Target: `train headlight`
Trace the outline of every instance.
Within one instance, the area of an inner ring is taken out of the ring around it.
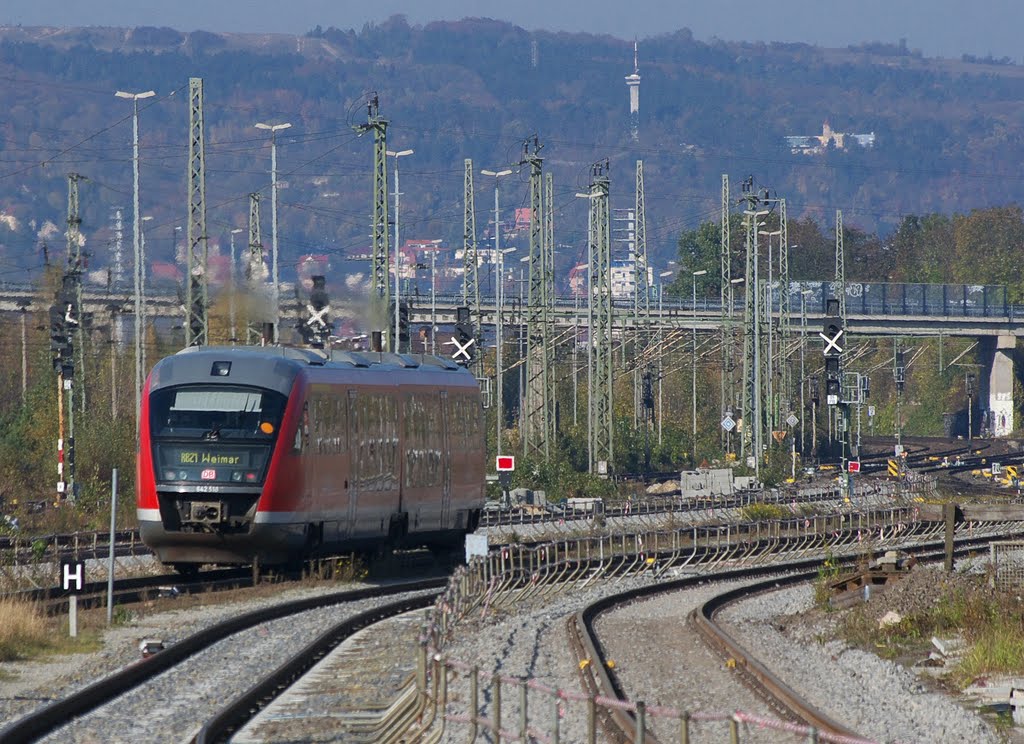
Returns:
[[[259,428],[262,433],[269,435],[274,432],[274,427],[272,423],[264,421],[260,424]]]
[[[211,374],[213,376],[229,376],[232,362],[226,361],[216,361],[212,363]]]
[[[235,482],[241,482],[243,478],[243,474],[242,471],[233,471],[231,476],[231,480]]]

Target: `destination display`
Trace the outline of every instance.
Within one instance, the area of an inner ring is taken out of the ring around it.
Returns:
[[[197,481],[244,484],[255,484],[261,482],[269,448],[264,446],[223,448],[217,447],[202,447],[174,444],[159,444],[155,446],[157,458],[159,479],[164,482],[185,481]]]

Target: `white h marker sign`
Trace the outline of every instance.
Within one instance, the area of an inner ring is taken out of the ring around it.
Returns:
[[[62,563],[62,575],[63,573],[62,588],[65,591],[69,591],[72,580],[75,582],[75,587],[72,591],[79,592],[82,590],[84,582],[84,562],[76,562],[74,563]]]

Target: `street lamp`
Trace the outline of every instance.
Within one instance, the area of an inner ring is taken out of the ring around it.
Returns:
[[[496,453],[501,456],[502,450],[502,413],[503,399],[502,359],[503,267],[503,252],[500,247],[499,179],[512,173],[512,169],[505,169],[498,171],[483,169],[480,174],[495,178],[494,201],[494,212],[495,234],[494,238],[497,279],[495,286],[496,320],[496,388],[497,398],[496,405],[497,421],[496,428],[497,432]],[[504,252],[512,252],[513,248]]]
[[[135,267],[134,272],[134,299],[135,365],[136,419],[136,430],[138,435],[139,414],[141,403],[143,379],[142,344],[142,260],[140,234],[139,177],[139,140],[138,117],[138,100],[156,96],[155,92],[151,90],[140,93],[132,93],[121,91],[115,92],[115,97],[132,100],[133,104],[133,245]]]
[[[695,461],[696,461],[697,426],[696,421],[696,380],[697,336],[696,293],[696,280],[698,276],[702,276],[708,274],[707,270],[692,271],[692,311],[693,315],[692,340],[692,353],[691,357],[692,369],[692,438],[692,450]]]
[[[395,275],[394,326],[394,340],[392,346],[394,352],[399,354],[400,322],[400,281],[399,262],[400,254],[399,231],[399,210],[401,193],[399,189],[399,158],[413,154],[413,148],[399,151],[386,150],[386,155],[395,158],[394,174],[395,188],[394,194],[395,204],[394,233],[394,267]]]
[[[272,229],[272,247],[273,251],[272,270],[274,321],[273,338],[274,344],[279,341],[280,302],[279,291],[279,256],[277,218],[277,169],[276,146],[276,132],[292,127],[290,123],[273,124],[255,123],[255,127],[262,130],[267,130],[271,132],[271,163],[272,189],[271,193]]]
[[[238,228],[230,230],[230,253],[229,276],[229,312],[231,341],[233,346],[237,340],[236,329],[236,284],[235,280],[236,272],[236,260],[235,237],[236,234],[243,232],[242,228]]]

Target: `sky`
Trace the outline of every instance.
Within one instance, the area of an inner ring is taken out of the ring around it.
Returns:
[[[688,27],[698,40],[802,42],[834,48],[869,41],[896,42],[905,38],[909,48],[921,50],[926,56],[960,57],[964,53],[980,56],[1008,57],[1020,63],[1024,54],[1019,31],[1024,25],[1024,4],[1018,0],[876,0],[776,0],[764,3],[734,0],[539,0],[359,0],[98,0],[5,0],[0,7],[0,25],[101,26],[169,26],[183,31],[264,32],[303,33],[316,26],[360,29],[366,22],[379,22],[394,14],[405,14],[415,24],[474,16],[506,20],[529,30],[577,31],[612,35],[621,38],[642,38]]]

